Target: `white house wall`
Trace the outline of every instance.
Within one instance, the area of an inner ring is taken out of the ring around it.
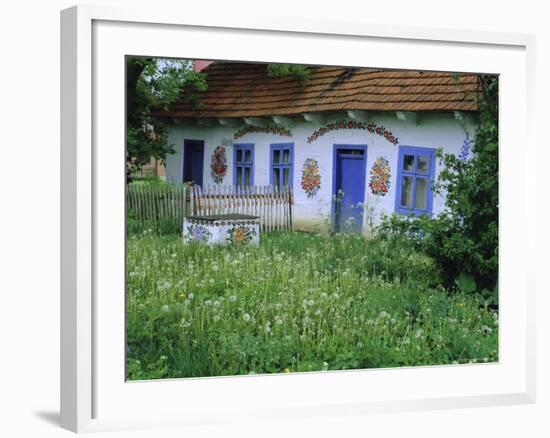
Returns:
[[[254,185],[269,185],[270,145],[277,143],[294,143],[293,185],[295,201],[293,208],[293,222],[296,229],[326,228],[330,223],[331,210],[333,195],[333,155],[334,145],[340,144],[351,145],[367,145],[365,192],[365,204],[374,207],[374,222],[378,221],[382,213],[390,214],[395,211],[398,152],[399,146],[410,146],[440,149],[459,156],[467,133],[472,140],[475,130],[472,119],[466,119],[462,122],[456,119],[452,113],[421,114],[418,121],[399,120],[393,113],[370,116],[367,122],[383,126],[398,138],[399,145],[392,144],[381,135],[358,129],[330,131],[311,143],[306,142],[308,138],[320,125],[303,121],[290,128],[293,137],[262,133],[249,133],[236,140],[233,137],[237,129],[223,126],[196,126],[175,125],[170,128],[168,140],[174,146],[175,152],[166,159],[166,178],[168,182],[178,183],[183,181],[183,150],[184,140],[203,140],[205,145],[203,179],[203,185],[215,185],[210,171],[211,157],[215,148],[220,145],[225,146],[228,166],[222,185],[229,185],[233,184],[233,144],[246,143],[254,143]],[[391,174],[389,191],[383,196],[373,196],[368,185],[371,169],[376,158],[382,156],[390,162]],[[307,197],[301,186],[302,166],[307,158],[318,160],[321,179],[321,186],[317,194],[311,198]],[[444,199],[434,194],[432,211],[435,216],[444,209]],[[435,178],[439,175],[441,164],[436,157],[435,168]],[[335,117],[324,122],[328,123],[343,118]]]

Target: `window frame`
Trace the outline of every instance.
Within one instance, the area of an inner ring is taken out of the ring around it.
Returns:
[[[397,172],[395,206],[395,211],[401,214],[408,215],[412,214],[419,216],[427,214],[431,216],[433,213],[433,201],[434,195],[433,188],[433,184],[435,180],[435,164],[436,148],[400,145],[398,152]],[[413,180],[412,193],[412,200],[410,209],[401,205],[402,185],[403,176],[411,176]],[[418,178],[428,179],[426,195],[426,209],[421,209],[415,208],[416,194],[416,187]],[[429,168],[427,173],[418,172],[418,156],[429,156]],[[407,171],[403,169],[404,159],[405,155],[414,155],[413,171]]]
[[[251,143],[240,143],[233,145],[233,185],[237,187],[237,168],[242,167],[244,168],[249,167],[251,171],[250,174],[250,183],[248,186],[254,186],[254,173],[255,155],[254,153],[255,145]],[[250,150],[251,152],[251,160],[249,165],[243,161],[237,161],[237,153],[239,150],[245,152],[243,151]],[[241,187],[245,187],[245,185],[238,185]]]
[[[293,187],[294,158],[294,143],[274,143],[270,144],[269,179],[271,186],[274,186],[273,172],[274,166],[280,169],[289,168],[289,187]],[[276,164],[273,162],[274,154],[276,150],[282,151],[287,149],[291,150],[290,151],[290,159],[289,163],[281,163]],[[281,171],[279,174],[279,182],[281,182],[283,173]],[[283,185],[278,185],[279,188],[283,187]]]

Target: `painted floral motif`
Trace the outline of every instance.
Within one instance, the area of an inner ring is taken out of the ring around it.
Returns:
[[[466,161],[468,158],[472,145],[473,142],[470,140],[469,135],[470,134],[466,133],[466,137],[461,148],[459,159],[462,161]]]
[[[223,146],[217,146],[212,155],[211,160],[211,175],[215,183],[218,184],[222,183],[227,171],[227,161],[225,149]]]
[[[311,136],[309,136],[307,142],[311,143],[330,131],[348,129],[362,129],[367,131],[384,137],[388,141],[394,145],[398,145],[398,138],[394,136],[392,132],[388,130],[383,126],[379,126],[373,123],[366,123],[343,119],[335,122],[326,124],[313,132]]]
[[[292,137],[292,132],[288,129],[282,127],[270,126],[265,127],[249,126],[245,126],[237,131],[234,135],[234,139],[237,139],[249,133],[266,133],[279,135],[283,136]]]
[[[321,177],[319,173],[319,166],[317,160],[311,158],[307,158],[303,164],[302,173],[301,185],[308,198],[314,197],[317,193],[321,186]]]
[[[226,239],[227,242],[232,243],[247,243],[251,241],[256,234],[256,231],[254,227],[243,225],[236,225],[231,228],[227,230],[228,237]]]
[[[384,157],[378,157],[375,161],[371,169],[370,173],[370,177],[369,186],[373,195],[380,196],[385,196],[389,189],[390,183],[390,178],[391,174],[389,161]]]
[[[195,225],[192,224],[187,227],[186,238],[191,241],[204,242],[208,242],[211,237],[212,237],[212,233],[204,226],[195,224]]]

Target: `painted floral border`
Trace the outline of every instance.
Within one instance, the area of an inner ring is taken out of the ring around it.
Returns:
[[[234,139],[237,139],[249,133],[267,133],[279,135],[284,136],[291,137],[293,136],[292,132],[288,129],[282,127],[270,126],[265,127],[249,126],[245,126],[234,133]]]
[[[311,143],[330,131],[349,129],[360,129],[367,130],[368,132],[377,134],[384,137],[388,141],[394,145],[398,145],[398,138],[390,131],[383,126],[376,125],[375,123],[366,123],[343,119],[332,123],[328,123],[315,130],[308,138],[307,142]]]

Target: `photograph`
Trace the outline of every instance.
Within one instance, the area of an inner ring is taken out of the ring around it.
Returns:
[[[480,72],[409,70],[364,66],[310,65],[134,56],[126,54],[126,288],[125,293],[126,377],[129,381],[432,366],[463,366],[499,362],[499,76]]]

